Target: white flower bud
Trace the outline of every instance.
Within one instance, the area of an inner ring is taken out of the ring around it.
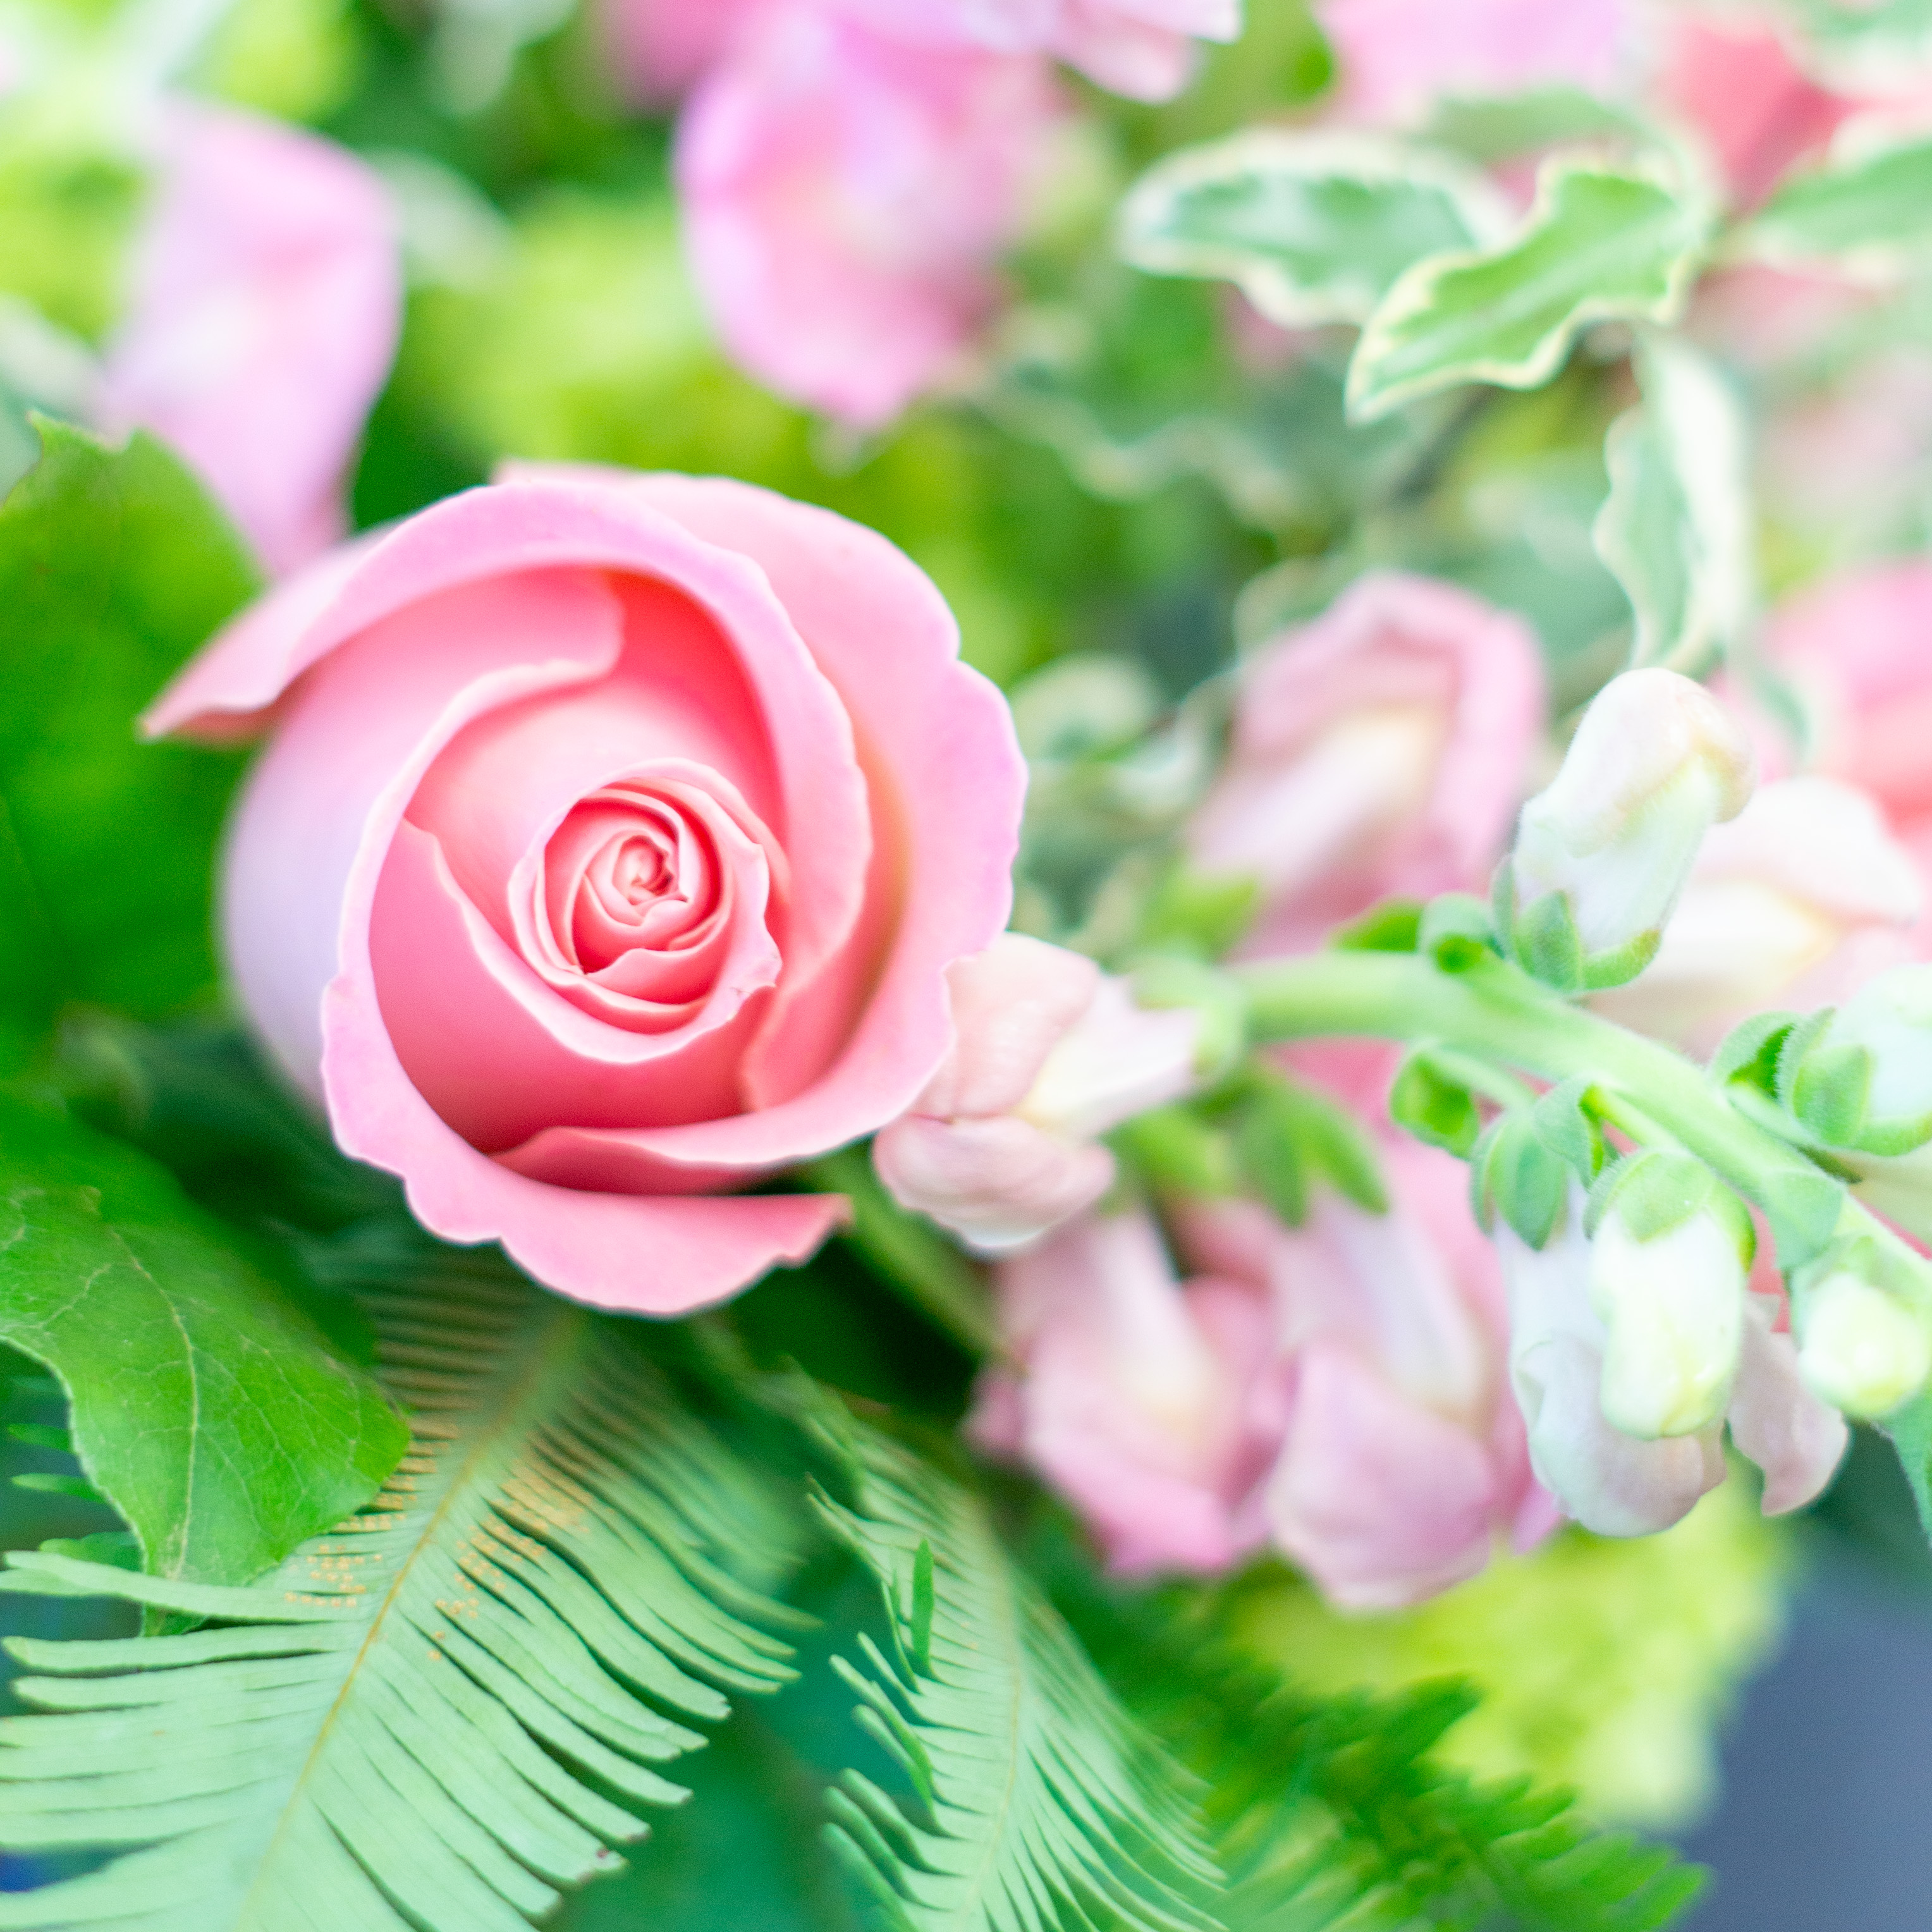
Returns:
[[[1591,1250],[1590,1300],[1608,1331],[1600,1384],[1605,1418],[1627,1435],[1646,1439],[1691,1435],[1722,1419],[1729,1404],[1742,1342],[1746,1274],[1735,1228],[1709,1210],[1700,1210],[1666,1231],[1642,1240],[1613,1207],[1599,1228]]]
[[[1523,808],[1510,868],[1517,920],[1552,894],[1564,896],[1585,963],[1600,962],[1592,985],[1631,976],[1651,956],[1709,827],[1735,816],[1749,800],[1756,778],[1751,746],[1740,727],[1702,686],[1672,672],[1651,668],[1626,673],[1606,686],[1585,714],[1554,781]]]
[[[1900,1154],[1932,1138],[1932,964],[1900,966],[1870,981],[1832,1016],[1816,1046],[1826,1054],[1861,1049],[1869,1060],[1869,1080],[1864,1090],[1863,1121],[1856,1144],[1876,1153]]]
[[[1798,1367],[1805,1382],[1820,1396],[1850,1415],[1868,1418],[1885,1415],[1918,1390],[1932,1373],[1932,1328],[1922,1316],[1898,1298],[1848,1270],[1830,1274],[1803,1299]]]

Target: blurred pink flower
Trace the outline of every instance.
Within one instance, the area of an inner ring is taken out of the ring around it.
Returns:
[[[828,0],[835,8],[885,34],[925,44],[1050,55],[1080,70],[1105,88],[1139,100],[1162,100],[1180,91],[1192,71],[1195,38],[1232,42],[1242,31],[1240,0]]]
[[[1807,1008],[1840,998],[1874,974],[1912,956],[1908,934],[1923,912],[1925,888],[1914,856],[1892,835],[1876,799],[1859,788],[1820,776],[1802,776],[1763,785],[1736,818],[1707,835],[1652,964],[1631,983],[1597,997],[1599,1009],[1623,1023],[1700,1053],[1711,1050],[1730,1026],[1752,1012],[1774,1006]]]
[[[1179,1282],[1151,1218],[1142,1213],[1085,1219],[998,1270],[1001,1323],[1012,1364],[982,1376],[968,1431],[983,1448],[1026,1462],[1082,1510],[1117,1569],[1130,1574],[1175,1569],[1210,1574],[1225,1568],[1263,1539],[1257,1492],[1280,1441],[1270,1298],[1261,1283],[1208,1278]]]
[[[1035,57],[911,46],[799,4],[766,11],[692,94],[679,129],[676,162],[690,259],[724,346],[749,372],[781,393],[864,429],[887,422],[959,357],[998,298],[994,259],[1018,231],[1059,106],[1046,70]]]
[[[1712,144],[1736,202],[1746,207],[1760,201],[1792,164],[1822,149],[1838,126],[1863,104],[1826,90],[1797,66],[1784,36],[1772,21],[1760,17],[1712,19],[1674,11],[1663,20],[1663,54],[1655,84],[1664,100],[1700,128]]]
[[[736,36],[770,0],[605,0],[598,17],[603,40],[615,66],[617,82],[628,98],[647,107],[664,107],[677,101],[727,52]]]
[[[1340,59],[1338,106],[1350,119],[1394,123],[1417,121],[1442,96],[1502,94],[1541,85],[1568,83],[1601,93],[1618,80],[1630,31],[1626,0],[1316,0],[1316,12]]]
[[[1495,1253],[1470,1216],[1466,1168],[1451,1157],[1389,1133],[1380,1148],[1392,1207],[1378,1216],[1331,1195],[1318,1199],[1304,1228],[1292,1230],[1252,1202],[1196,1203],[1181,1218],[1184,1252],[1216,1276],[1266,1287],[1272,1300],[1282,1369],[1282,1444],[1262,1492],[1262,1508],[1271,1539],[1342,1607],[1382,1609],[1417,1601],[1481,1571],[1499,1538],[1529,1548],[1554,1526],[1554,1508],[1531,1474],[1523,1428],[1504,1372],[1508,1333],[1502,1280]]]
[[[1932,560],[1918,557],[1879,564],[1832,578],[1789,602],[1774,616],[1766,646],[1772,662],[1793,680],[1811,706],[1816,730],[1814,769],[1857,783],[1878,800],[1898,836],[1910,848],[1928,879],[1932,879]]]
[[[342,483],[369,409],[387,376],[400,325],[401,277],[394,218],[379,178],[346,152],[301,130],[231,110],[176,104],[163,124],[156,205],[137,246],[129,307],[106,353],[103,412],[111,430],[145,427],[169,442],[201,473],[276,572],[305,562],[342,533]]]
[[[1521,621],[1445,583],[1390,572],[1362,578],[1318,620],[1285,633],[1252,657],[1244,674],[1228,764],[1186,834],[1193,862],[1206,873],[1252,874],[1262,885],[1264,910],[1250,950],[1268,952],[1301,949],[1386,896],[1484,890],[1507,840],[1543,722],[1544,682],[1537,644]]]
[[[956,1043],[946,1060],[908,1113],[876,1136],[872,1155],[881,1180],[901,1204],[929,1215],[982,1253],[1017,1249],[1094,1204],[1113,1181],[1114,1161],[1094,1137],[1136,1114],[1181,1096],[1195,1085],[1196,1019],[1191,1010],[1142,1011],[1122,981],[1107,977],[1082,956],[1010,932],[947,972]]]

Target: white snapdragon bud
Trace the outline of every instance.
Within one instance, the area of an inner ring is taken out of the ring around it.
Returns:
[[[1921,1312],[1847,1267],[1829,1274],[1802,1298],[1799,1370],[1807,1384],[1820,1396],[1848,1414],[1865,1419],[1885,1415],[1918,1390],[1932,1374],[1932,1327]]]
[[[1742,1348],[1745,1286],[1754,1237],[1748,1214],[1700,1163],[1685,1156],[1649,1152],[1629,1160],[1598,1221],[1591,1252],[1590,1299],[1606,1331],[1600,1390],[1604,1417],[1624,1433],[1646,1439],[1691,1435],[1722,1419],[1729,1405]]]
[[[1827,1144],[1887,1156],[1906,1154],[1932,1140],[1932,964],[1913,964],[1895,968],[1870,980],[1838,1010],[1817,1016],[1804,1030],[1814,1036],[1789,1056],[1792,1071],[1781,1091],[1799,1119]]]
[[[1708,830],[1742,811],[1756,782],[1752,747],[1739,726],[1703,686],[1671,671],[1648,668],[1624,674],[1605,686],[1585,714],[1554,781],[1522,808],[1515,847],[1503,878],[1504,922],[1514,951],[1528,969],[1568,991],[1616,985],[1634,976],[1652,958]]]

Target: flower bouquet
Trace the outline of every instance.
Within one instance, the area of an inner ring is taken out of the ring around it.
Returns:
[[[1659,1843],[1710,1797],[1712,1726],[1776,1634],[1798,1536],[1835,1562],[1897,1550],[1932,1513],[1932,12],[1914,0],[12,0],[0,34],[0,1361],[7,1420],[0,1927],[127,1932],[513,1932],[516,1927],[1238,1932],[1428,1926],[1634,1932],[1676,1924],[1702,1877]]]

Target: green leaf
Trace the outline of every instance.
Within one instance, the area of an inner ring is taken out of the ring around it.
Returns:
[[[1540,1250],[1558,1228],[1569,1193],[1569,1171],[1565,1161],[1540,1137],[1532,1110],[1514,1109],[1498,1118],[1486,1132],[1472,1160],[1472,1186],[1480,1219],[1486,1226],[1492,1209],[1531,1247]]]
[[[978,1496],[877,1431],[838,1416],[822,1426],[846,1466],[851,1504],[820,1498],[821,1516],[878,1580],[889,1622],[890,1652],[862,1639],[863,1662],[842,1672],[862,1700],[860,1720],[904,1774],[914,1794],[902,1803],[855,1770],[832,1792],[832,1841],[877,1902],[884,1922],[910,1932],[1022,1932],[1059,1924],[1105,1924],[1125,1932],[1215,1932],[1199,1900],[1217,1888],[1217,1876],[1200,1840],[1190,1782],[1122,1711],[1059,1616],[1008,1557]],[[922,1590],[922,1551],[929,1552],[931,1596]]]
[[[1921,1526],[1928,1539],[1932,1539],[1932,1391],[1919,1394],[1876,1425],[1892,1444],[1909,1484]]]
[[[1681,310],[1709,223],[1702,208],[1644,173],[1561,161],[1546,170],[1526,224],[1514,241],[1492,249],[1431,256],[1412,266],[1393,286],[1366,326],[1348,371],[1348,412],[1357,422],[1372,422],[1415,398],[1459,384],[1480,381],[1520,389],[1539,386],[1557,372],[1581,328],[1602,320],[1669,322]]]
[[[1235,282],[1264,315],[1288,327],[1365,321],[1400,272],[1423,256],[1475,247],[1493,239],[1507,225],[1506,209],[1481,176],[1442,153],[1358,134],[1257,129],[1167,157],[1142,178],[1122,205],[1118,220],[1119,251],[1133,266],[1156,274],[1224,278]]]
[[[172,674],[257,587],[240,543],[196,483],[158,444],[140,434],[118,451],[68,425],[41,424],[44,454],[0,508],[0,651],[9,673],[0,716],[0,1057],[19,1062],[63,1003],[81,1000],[154,1018],[208,994],[217,982],[210,912],[214,852],[239,758],[180,745],[142,746],[134,735],[136,716]]]
[[[0,1099],[0,1338],[54,1372],[69,1394],[74,1446],[88,1480],[112,1502],[140,1540],[147,1570],[158,1577],[234,1584],[255,1576],[370,1497],[404,1450],[407,1433],[370,1378],[339,1358],[304,1314],[237,1247],[224,1226],[190,1204],[169,1175],[140,1154],[11,1098]]]
[[[46,1554],[17,1555],[0,1586],[44,1594],[102,1595],[214,1621],[195,1633],[110,1643],[13,1642],[20,1699],[47,1714],[0,1724],[0,1846],[28,1851],[106,1846],[122,1854],[86,1876],[0,1900],[0,1929],[100,1924],[137,1932],[520,1932],[549,1913],[563,1890],[616,1867],[610,1847],[645,1835],[638,1810],[681,1801],[658,1768],[704,1741],[690,1724],[723,1719],[728,1691],[770,1691],[791,1675],[774,1625],[796,1622],[742,1577],[780,1572],[796,1553],[795,1523],[645,1356],[630,1325],[542,1294],[489,1256],[439,1250],[421,1262],[393,1243],[344,1251],[382,1335],[388,1388],[416,1416],[412,1450],[372,1509],[306,1545],[260,1587],[235,1589],[146,1578]]]
[[[1438,101],[1425,130],[1429,140],[1487,166],[1557,146],[1583,142],[1654,141],[1655,131],[1634,117],[1579,89],[1557,85],[1505,97],[1452,97]]]
[[[1746,230],[1745,241],[1755,253],[1780,263],[1837,262],[1867,280],[1897,280],[1932,253],[1932,141],[1921,138],[1838,151],[1828,164],[1796,174],[1782,184]]]
[[[1605,451],[1612,489],[1593,529],[1595,550],[1628,594],[1636,618],[1633,664],[1658,665],[1699,676],[1739,642],[1754,610],[1756,590],[1748,432],[1742,406],[1731,387],[1701,351],[1672,337],[1648,338],[1635,358],[1643,400],[1612,425]]]
[[[1424,1048],[1412,1052],[1404,1060],[1391,1087],[1388,1105],[1392,1120],[1420,1140],[1466,1159],[1473,1153],[1483,1126],[1475,1099],[1468,1088]]]

